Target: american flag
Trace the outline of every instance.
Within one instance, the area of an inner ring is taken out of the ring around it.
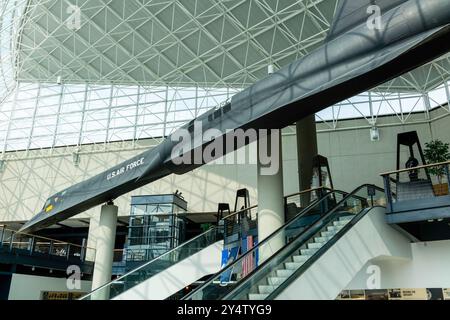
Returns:
[[[254,267],[254,260],[253,256],[254,252],[248,254],[243,258],[242,265],[242,277],[246,277],[249,273],[251,273]],[[249,235],[246,240],[246,251],[244,252],[247,252],[253,248],[253,236]]]

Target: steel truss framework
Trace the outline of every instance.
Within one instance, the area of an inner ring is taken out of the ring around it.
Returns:
[[[17,89],[0,106],[0,140],[2,144],[2,151],[35,149],[69,145],[79,146],[83,144],[106,143],[111,141],[138,140],[145,138],[159,139],[168,135],[181,125],[226,100],[234,93],[237,89],[219,89],[155,87],[149,88],[132,86],[98,85],[64,85],[20,83]]]
[[[93,143],[105,145],[112,141],[138,140],[148,138],[159,140],[183,124],[266,75],[268,64],[279,68],[311,51],[323,42],[335,11],[337,0],[142,0],[0,0],[1,6],[0,63],[2,87],[0,91],[0,157],[5,157],[8,151],[38,149],[72,145],[75,152],[82,144]],[[411,121],[411,112],[422,112],[425,121],[431,120],[429,110],[439,105],[448,112],[450,63],[449,55],[435,61],[373,90],[342,102],[317,114],[317,121],[324,121],[331,130],[341,128],[343,124],[339,120],[358,117],[367,119],[368,125],[376,125],[377,116],[388,114],[396,115],[399,125]]]
[[[110,142],[124,141],[125,145],[113,144],[115,148],[130,148],[129,141],[135,142],[144,139],[152,138],[156,144],[181,125],[207,110],[230,98],[238,89],[171,88],[167,87],[151,88],[129,86],[101,85],[65,85],[20,83],[15,91],[0,106],[0,140],[3,159],[16,159],[10,151],[20,151],[34,149],[43,149],[39,155],[45,157],[53,153],[54,147],[68,147],[61,149],[66,153],[80,152],[80,147],[84,144],[95,144],[99,146],[96,150],[105,150]],[[433,121],[431,110],[437,107],[450,114],[450,83],[446,82],[428,93],[389,93],[377,91],[369,92],[354,97],[322,111],[316,115],[316,121],[325,123],[330,130],[344,129],[348,124],[342,119],[361,118],[367,120],[367,126],[376,126],[379,116],[391,115],[396,119],[392,123],[403,124],[417,121],[418,117],[411,117],[412,113],[422,115],[422,121]],[[28,153],[19,152],[22,158]]]
[[[128,85],[208,87],[246,87],[267,75],[267,65],[273,65],[279,68],[315,49],[322,43],[329,29],[338,1],[333,0],[113,0],[29,0],[26,6],[17,7],[15,16],[20,19],[19,28],[13,33],[15,53],[15,76],[18,81],[55,82],[58,78],[68,83],[124,84]],[[442,82],[442,73],[439,69],[449,70],[449,59],[441,59],[428,66],[392,81],[384,86],[385,90],[415,90],[426,91]],[[2,0],[11,7],[15,2],[8,0]]]

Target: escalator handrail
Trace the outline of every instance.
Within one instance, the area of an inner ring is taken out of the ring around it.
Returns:
[[[260,248],[260,246],[264,244],[274,237],[280,231],[286,228],[304,215],[309,212],[309,210],[327,198],[332,194],[337,193],[343,194],[345,198],[349,194],[343,191],[337,190],[333,190],[316,200],[310,204],[295,216],[290,219],[284,224],[273,232],[266,238],[244,254],[222,269],[214,275],[202,285],[181,299],[183,300],[187,299],[193,295],[198,291],[210,284],[215,279],[221,274],[227,270],[233,267],[240,262],[249,254]],[[241,281],[246,280],[242,279]]]
[[[242,213],[247,211],[252,210],[258,207],[258,205],[254,205],[246,208],[241,209],[238,211],[232,213],[220,219],[221,220],[225,220],[237,215],[240,213]]]
[[[333,191],[333,189],[326,187],[321,186],[321,187],[314,188],[306,190],[292,194],[287,195],[283,197],[285,201],[289,198],[295,196],[303,195],[304,194],[309,193],[320,190],[331,191]],[[258,207],[258,205],[254,205],[249,207],[241,209],[226,216],[221,219],[222,220],[228,219],[240,213],[248,211],[254,209]],[[338,191],[340,190],[335,190]]]
[[[294,281],[302,274],[314,263],[331,247],[340,239],[358,222],[370,212],[374,209],[383,206],[375,206],[371,207],[365,208],[354,217],[337,233],[328,241],[315,253],[298,269],[291,275],[279,286],[265,298],[268,300],[272,300],[276,297],[282,292]]]
[[[120,281],[122,279],[130,275],[151,264],[155,261],[160,260],[165,256],[170,254],[176,250],[178,250],[185,245],[192,242],[208,233],[213,231],[213,230],[217,232],[220,227],[219,225],[213,227],[191,239],[176,247],[153,259],[136,268],[117,278],[99,287],[79,299],[81,300],[102,289],[108,286],[114,282]],[[250,207],[242,209],[238,211],[220,219],[220,220],[224,220],[230,217],[238,214],[245,211],[254,209],[258,206],[256,205]]]
[[[295,193],[284,196],[284,200],[285,199],[296,196],[302,195],[306,193],[309,193],[320,190],[324,190],[333,191],[333,189],[325,186],[320,186],[320,187],[308,189],[309,190],[304,190],[300,192]]]
[[[210,229],[199,235],[180,245],[149,261],[140,266],[113,280],[99,287],[79,299],[81,300],[87,297],[96,292],[101,290],[106,287],[111,285],[113,282],[117,282],[126,277],[144,268],[158,260],[160,260],[165,256],[170,254],[176,250],[178,250],[185,245],[188,244],[214,230],[217,232],[219,229],[219,224],[217,227],[213,227]],[[256,205],[250,207],[242,209],[229,215],[222,218],[221,220],[225,220],[242,212],[246,211],[251,210],[257,207]],[[332,190],[325,187],[319,187],[314,189],[306,190],[294,195],[300,195],[305,193],[314,191],[322,189],[327,190]],[[286,199],[292,195],[288,195],[283,198]],[[335,190],[338,192],[344,193],[343,191]],[[296,216],[291,219],[297,218]]]
[[[189,244],[211,232],[215,232],[218,227],[211,227],[211,228],[204,232],[176,247],[151,260],[136,268],[117,278],[99,287],[80,298],[80,300],[82,300],[87,297],[98,291],[99,291],[115,282],[119,281],[124,278],[134,273],[135,273],[151,264],[158,260],[160,260],[164,257],[176,251],[181,250],[179,249],[188,244]]]
[[[289,247],[293,246],[300,238],[315,228],[322,221],[328,218],[343,204],[348,200],[353,197],[367,200],[359,196],[354,195],[363,189],[368,187],[372,187],[379,191],[385,193],[384,189],[372,184],[365,184],[360,186],[348,194],[331,209],[326,213],[317,221],[313,223],[300,233],[288,244],[277,251],[269,258],[260,265],[255,269],[246,277],[241,280],[237,284],[223,299],[226,299],[235,294],[239,290],[241,286],[250,281],[253,276],[255,276],[258,271],[262,270],[265,266],[273,261],[280,252],[285,251]],[[293,275],[299,276],[298,270],[302,269],[309,262],[308,266],[313,263],[312,259],[316,256],[317,252],[309,259],[287,279],[284,283],[288,282],[290,280],[295,279]],[[363,212],[369,208],[363,208],[346,226],[337,233],[342,235],[341,231],[343,230],[347,231],[350,227],[346,227],[351,223]],[[266,298],[272,297],[273,292]],[[332,241],[334,237],[327,242],[327,244]],[[277,287],[275,291],[279,292]],[[329,247],[324,245],[323,247]],[[281,288],[283,284],[279,286]],[[322,250],[319,249],[318,252]]]

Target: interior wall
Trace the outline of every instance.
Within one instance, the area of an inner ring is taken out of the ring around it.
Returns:
[[[379,266],[379,271],[380,289],[413,288],[450,288],[450,253],[448,249],[450,244],[450,239],[443,241],[439,241],[416,243],[411,243],[412,255],[412,259],[403,261],[380,260],[367,263],[349,284],[346,289],[350,290],[365,289],[379,289],[377,288],[368,288],[367,283],[370,275],[368,271],[369,266]],[[374,271],[374,268],[369,269]]]
[[[97,151],[99,146],[82,146],[81,162],[78,168],[73,165],[72,154],[57,156],[40,157],[36,151],[29,151],[27,160],[8,161],[4,172],[0,173],[0,221],[26,221],[39,212],[48,196],[69,186],[82,181],[142,152],[144,150],[122,150],[115,148]],[[377,142],[371,142],[366,120],[349,120],[342,126],[356,128],[343,130],[338,127],[332,131],[325,131],[328,127],[323,124],[318,124],[318,141],[319,153],[329,158],[333,178],[336,188],[349,191],[364,183],[373,183],[382,186],[382,180],[378,174],[395,168],[396,146],[396,135],[401,132],[417,130],[423,145],[433,137],[450,143],[450,116],[446,116],[430,124],[422,121],[423,114],[416,120],[422,122],[400,126],[391,124],[396,120],[391,117],[379,119],[381,140]],[[235,191],[240,188],[249,188],[252,204],[256,203],[256,164],[232,165],[224,165],[210,164],[181,176],[171,175],[116,199],[115,203],[119,206],[119,216],[129,215],[131,195],[172,193],[177,189],[181,191],[188,203],[188,210],[192,212],[216,212],[218,202],[234,203]],[[283,137],[283,158],[284,194],[298,192],[297,152],[295,130],[286,128]],[[100,205],[80,215],[82,217],[96,215],[100,212]],[[143,147],[148,142],[142,140]]]
[[[418,124],[390,127],[379,127],[380,140],[375,142],[370,141],[370,133],[369,128],[340,131],[318,133],[318,142],[319,152],[328,158],[335,188],[346,191],[350,191],[365,183],[373,183],[383,188],[383,181],[379,174],[396,169],[396,152],[397,136],[399,133],[417,130],[422,145],[431,139],[431,132],[428,124]]]
[[[72,185],[104,171],[117,164],[130,158],[144,150],[97,152],[90,153],[91,146],[83,146],[80,167],[74,167],[71,155],[41,158],[37,157],[25,160],[8,161],[4,172],[0,173],[0,221],[24,221],[28,220],[40,211],[47,198],[51,195]],[[173,193],[177,189],[182,192],[188,202],[188,210],[197,212],[208,211],[216,211],[218,202],[234,202],[235,193],[238,188],[248,188],[254,204],[255,203],[256,191],[256,165],[208,165],[181,176],[171,175],[127,194],[115,200],[115,204],[119,206],[119,216],[128,215],[130,210],[130,200],[132,195],[139,195]],[[99,213],[100,207],[98,206],[80,215],[80,217],[90,216]]]
[[[37,276],[18,274],[13,274],[12,276],[8,300],[42,300],[42,291],[57,292],[66,292],[70,291],[67,287],[65,278],[57,278]],[[91,282],[82,280],[81,283],[81,290],[74,289],[73,292],[80,292],[87,293],[91,291]]]
[[[440,114],[440,118],[432,122],[432,126],[431,124],[432,129],[433,139],[440,139],[445,142],[450,143],[450,126],[449,128],[450,121],[449,116],[447,112],[442,112],[441,110]]]

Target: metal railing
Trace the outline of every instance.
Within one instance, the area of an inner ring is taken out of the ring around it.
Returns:
[[[287,195],[284,197],[285,205],[289,203],[294,203],[299,207],[304,207],[308,206],[311,202],[320,198],[327,193],[334,190],[330,188],[322,186],[315,188],[313,188],[299,192]]]
[[[95,249],[88,247],[35,235],[24,233],[9,229],[4,226],[0,226],[0,250],[9,253],[21,254],[31,256],[45,256],[56,257],[67,260],[92,261],[95,259]]]
[[[147,262],[112,281],[98,288],[87,295],[81,298],[82,300],[99,299],[110,299],[154,275],[163,269],[180,261],[223,237],[230,236],[235,232],[239,235],[238,240],[247,231],[251,228],[256,228],[258,214],[257,210],[258,206],[255,205],[250,207],[241,209],[226,216],[221,219],[218,226],[210,229],[204,233],[190,240],[152,260]],[[320,187],[293,194],[284,197],[285,203],[291,202],[290,198],[300,195],[309,194],[313,192],[326,190],[329,191],[330,189]],[[119,263],[123,254],[123,250],[115,250],[115,261]],[[160,264],[164,261],[164,265]]]
[[[450,161],[437,163],[381,173],[384,182],[384,186],[386,194],[388,211],[393,213],[394,209],[394,205],[400,202],[412,201],[416,200],[427,199],[449,195],[449,190],[450,176],[449,169]]]
[[[142,282],[169,267],[176,264],[190,256],[202,250],[208,246],[220,240],[220,235],[217,234],[215,228],[212,228],[207,231],[193,238],[177,247],[170,250],[156,258],[155,258],[128,272],[114,280],[94,290],[80,299],[81,300],[109,300]]]
[[[247,234],[249,230],[257,228],[258,212],[258,204],[247,208],[243,208],[226,216],[221,219],[223,223],[225,244],[228,238],[234,235],[237,235],[236,239],[240,239]],[[284,196],[285,217],[285,221],[287,221],[298,214],[302,209],[306,207],[311,203],[321,198],[326,194],[332,191],[332,189],[325,187],[317,187]]]
[[[294,244],[302,237],[306,235],[310,236],[308,232],[314,231],[323,224],[325,220],[341,215],[343,210],[348,214],[356,215],[366,208],[372,206],[376,205],[378,199],[383,198],[379,191],[384,191],[382,189],[372,185],[363,185],[350,194],[345,192],[335,190],[328,193],[322,198],[312,202],[297,215],[247,252],[228,265],[198,288],[183,299],[190,300],[234,299],[236,294],[240,300],[246,298],[241,295],[242,291],[237,292],[234,290],[245,285],[245,292],[250,292],[252,287],[256,284],[252,279],[253,274],[262,270],[264,274],[271,271],[266,269],[266,266],[273,263],[280,253],[285,251],[287,245]],[[312,219],[304,227],[296,228],[292,232],[292,227],[298,225],[298,222],[311,215],[313,211]],[[335,202],[333,207],[324,212],[322,211],[325,207],[322,204]],[[367,197],[363,193],[355,194],[367,188]]]

